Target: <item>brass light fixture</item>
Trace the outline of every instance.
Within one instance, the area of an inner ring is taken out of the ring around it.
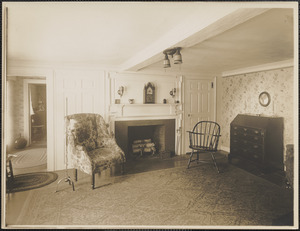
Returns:
[[[169,54],[174,60],[174,64],[181,64],[182,62],[182,57],[180,53],[181,48],[180,47],[177,47],[173,48],[167,49],[163,51],[163,54],[165,54],[165,57],[163,61],[164,67],[164,68],[168,68],[171,67],[169,58],[168,57]]]
[[[125,88],[126,87],[120,86],[117,92],[120,96],[121,97],[122,97],[124,93]]]

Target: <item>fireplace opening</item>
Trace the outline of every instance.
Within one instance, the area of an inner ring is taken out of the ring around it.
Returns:
[[[163,125],[148,125],[146,126],[129,126],[128,129],[128,144],[130,155],[131,156],[157,156],[160,152],[165,150],[165,126]]]
[[[132,157],[144,155],[144,157],[151,156],[158,156],[162,153],[166,152],[170,153],[171,156],[175,154],[175,119],[161,119],[159,120],[141,120],[119,121],[115,121],[115,135],[117,143],[121,148],[125,152],[126,158],[131,159]],[[143,150],[142,154],[138,149],[140,146]],[[133,153],[133,148],[135,148],[135,153]],[[141,145],[137,145],[140,143]]]

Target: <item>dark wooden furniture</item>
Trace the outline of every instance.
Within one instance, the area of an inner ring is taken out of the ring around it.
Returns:
[[[286,160],[285,158],[286,174],[287,184],[293,187],[294,173],[294,145],[292,144],[287,144],[286,147]]]
[[[243,114],[238,114],[235,118],[230,125],[230,151],[229,160],[236,157],[244,159],[252,162],[262,169],[274,169],[283,170],[284,166],[283,161],[283,117],[270,117],[249,115]]]
[[[13,170],[12,166],[12,162],[11,161],[14,156],[10,155],[7,156],[6,165],[6,181],[7,189],[6,187],[7,192],[10,192],[13,186],[14,178]]]
[[[37,141],[41,140],[45,137],[46,131],[46,112],[44,111],[38,111],[33,115],[31,117],[32,121],[31,125],[32,137],[32,141]]]
[[[218,167],[216,161],[214,154],[217,150],[220,134],[220,127],[218,123],[210,121],[199,121],[194,127],[192,131],[188,131],[189,135],[189,148],[193,150],[192,151],[189,159],[187,168],[189,168],[192,161],[202,162],[199,159],[199,154],[202,153],[210,153],[214,164],[219,174],[219,172],[220,172]],[[197,155],[196,159],[193,159],[193,156],[195,152]]]

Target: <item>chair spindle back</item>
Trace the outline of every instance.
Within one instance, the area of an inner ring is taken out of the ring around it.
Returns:
[[[193,130],[189,132],[190,147],[195,147],[208,150],[215,151],[217,150],[219,140],[220,132],[220,127],[218,123],[210,121],[200,121],[194,126]]]

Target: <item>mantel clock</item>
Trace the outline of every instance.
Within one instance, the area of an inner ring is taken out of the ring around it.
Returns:
[[[154,104],[155,102],[155,87],[153,83],[148,82],[144,87],[144,103],[147,104]]]

